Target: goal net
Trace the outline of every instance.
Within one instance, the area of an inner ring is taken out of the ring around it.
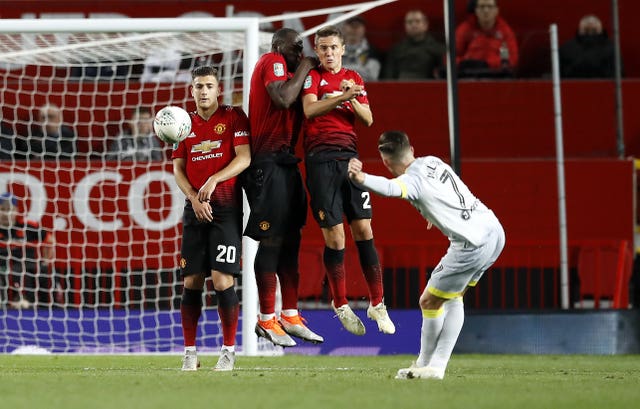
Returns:
[[[0,31],[0,57],[2,140],[0,151],[0,193],[10,192],[14,197],[4,196],[5,207],[15,199],[16,226],[31,223],[9,238],[3,236],[0,246],[0,352],[34,350],[56,352],[115,352],[132,353],[181,352],[183,348],[179,307],[182,290],[179,269],[180,224],[184,199],[173,178],[169,147],[151,135],[151,118],[162,106],[173,105],[195,110],[189,91],[190,71],[195,65],[212,64],[219,68],[224,103],[247,106],[249,78],[262,44],[270,45],[271,33],[260,34],[256,18],[192,18],[184,19],[40,20],[5,20]],[[253,272],[238,281],[239,296],[243,302],[238,344],[241,352],[255,353],[258,345],[252,330],[256,315]],[[212,284],[207,280],[197,344],[201,351],[219,351],[222,341]],[[51,233],[53,254],[48,256],[47,236],[39,230]],[[244,260],[245,269],[253,261]]]

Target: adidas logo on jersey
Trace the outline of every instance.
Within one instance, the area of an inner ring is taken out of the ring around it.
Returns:
[[[186,137],[188,138],[192,138],[196,136],[194,132],[192,132]]]
[[[328,85],[328,83],[329,82],[325,81],[325,79],[322,79],[319,85],[322,86]]]

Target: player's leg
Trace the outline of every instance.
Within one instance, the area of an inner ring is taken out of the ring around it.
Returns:
[[[273,157],[269,155],[254,161],[245,173],[245,189],[251,210],[244,234],[259,242],[254,264],[254,269],[258,293],[259,307],[259,313],[255,329],[256,335],[263,337],[276,345],[285,346],[295,346],[295,341],[285,333],[277,319],[275,308],[278,281],[277,276],[278,262],[281,252],[284,232],[283,227],[283,222],[288,215],[291,193],[286,179],[287,173],[283,168],[274,162]]]
[[[235,340],[239,317],[239,300],[234,286],[235,282],[233,275],[214,270],[211,274],[218,301],[218,312],[221,323],[223,338],[223,344],[218,362],[213,369],[217,371],[230,371],[234,369],[235,361]]]
[[[360,319],[353,311],[348,304],[346,286],[346,274],[344,261],[345,247],[345,240],[343,224],[341,223],[330,227],[322,228],[325,245],[323,257],[323,262],[332,298],[332,306],[335,312],[345,329],[356,335],[364,335],[366,331],[364,325]]]
[[[444,374],[453,350],[463,326],[465,314],[464,310],[463,295],[469,287],[474,287],[487,269],[494,263],[504,247],[504,232],[499,224],[493,232],[489,234],[487,243],[478,249],[468,249],[463,252],[464,259],[458,267],[463,272],[458,276],[462,277],[466,276],[471,277],[466,287],[460,295],[447,300],[443,305],[444,309],[444,322],[434,352],[427,365]]]
[[[296,346],[295,341],[284,331],[277,318],[275,313],[276,291],[278,282],[277,277],[278,261],[281,253],[282,237],[269,237],[261,240],[256,255],[254,267],[259,299],[259,314],[255,329],[257,335],[266,339],[276,345],[285,347]]]
[[[469,287],[474,287],[487,269],[494,263],[504,246],[504,232],[498,222],[494,231],[489,234],[486,243],[480,248],[459,250],[458,264],[455,268],[460,272],[452,276],[448,281],[455,282],[466,278],[468,281],[466,286],[459,296],[453,297],[444,302],[444,322],[434,352],[427,366],[434,368],[440,373],[444,374],[454,348],[464,323],[464,310],[463,295]],[[443,284],[437,285],[441,287],[447,287]],[[455,289],[457,285],[448,289]]]
[[[202,297],[204,281],[204,277],[199,274],[195,274],[184,277],[180,310],[184,344],[184,353],[182,371],[195,371],[199,366],[199,362],[197,358],[196,343],[196,336],[198,323],[202,310]]]
[[[322,343],[325,339],[311,330],[307,327],[306,322],[299,314],[298,307],[299,261],[299,254],[301,237],[299,230],[286,234],[278,265],[278,274],[282,297],[282,309],[279,322],[286,333],[292,336],[314,343]]]
[[[242,244],[242,214],[236,209],[222,209],[218,208],[216,214],[216,222],[209,224],[208,237],[209,246],[207,252],[213,286],[217,296],[218,306],[218,312],[221,324],[223,342],[220,357],[213,370],[220,371],[230,371],[234,369],[235,359],[235,340],[237,333],[240,306],[238,297],[235,288],[235,276],[239,275],[241,268],[240,264]]]
[[[208,269],[204,268],[203,248],[206,244],[206,239],[202,234],[202,229],[196,225],[186,223],[183,227],[183,236],[181,254],[181,274],[183,278],[183,290],[180,308],[181,322],[185,349],[182,367],[182,371],[195,371],[199,366],[196,348],[196,336],[198,323],[202,310],[202,297],[204,282],[204,272]]]
[[[464,309],[463,297],[459,296],[447,301],[443,303],[444,311],[444,321],[437,344],[430,361],[429,366],[436,369],[443,374],[444,374],[453,350],[463,326],[465,314]]]
[[[310,198],[310,205],[315,219],[321,229],[325,244],[323,259],[324,267],[332,298],[332,305],[343,326],[350,332],[357,335],[365,334],[365,328],[361,321],[348,305],[346,290],[346,280],[344,260],[345,246],[345,235],[343,223],[343,205],[341,188],[344,182],[344,176],[340,169],[340,162],[329,157],[322,159],[316,157],[312,159],[308,156],[305,162],[307,171],[306,180]]]
[[[341,169],[345,177],[343,189],[345,208],[345,213],[350,224],[351,231],[357,247],[360,265],[367,284],[370,301],[370,305],[367,311],[367,316],[371,319],[376,321],[380,332],[387,334],[395,334],[395,326],[388,315],[386,307],[383,301],[384,296],[383,283],[383,272],[374,243],[371,222],[372,215],[368,192],[362,190],[346,178],[346,164],[342,163],[345,167]]]

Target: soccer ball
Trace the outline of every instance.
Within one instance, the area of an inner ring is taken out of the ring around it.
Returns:
[[[158,111],[154,120],[153,127],[156,134],[161,140],[167,143],[172,144],[178,143],[182,141],[190,134],[192,125],[190,115],[183,109],[176,106],[167,106]]]

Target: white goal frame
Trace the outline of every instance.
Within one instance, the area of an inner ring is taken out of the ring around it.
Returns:
[[[252,71],[259,57],[260,43],[259,26],[260,20],[256,17],[211,18],[126,18],[104,19],[40,19],[36,20],[20,19],[3,19],[0,28],[0,34],[110,33],[123,32],[220,32],[244,32],[245,36],[243,67],[243,82],[242,107],[248,114],[249,91]],[[245,237],[243,241],[243,295],[242,316],[242,353],[246,355],[258,355],[258,339],[253,331],[257,318],[257,290],[253,267],[253,261],[257,247],[256,243]],[[3,57],[19,57],[21,53],[35,54],[39,51],[35,49],[4,53]],[[75,45],[61,45],[60,52]],[[248,211],[248,207],[245,200],[245,218]]]

